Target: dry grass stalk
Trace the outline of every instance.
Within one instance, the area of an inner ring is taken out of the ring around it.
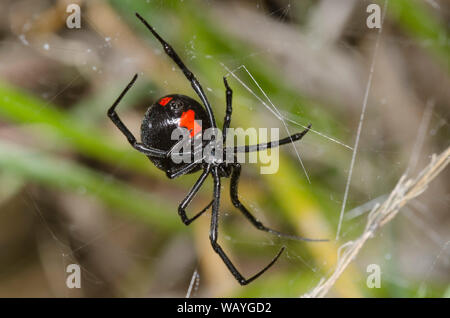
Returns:
[[[376,231],[394,218],[400,210],[404,206],[413,199],[417,197],[425,191],[432,180],[439,175],[448,164],[450,160],[450,147],[443,152],[438,156],[433,155],[430,163],[413,179],[407,179],[406,173],[402,176],[389,196],[384,203],[375,205],[369,214],[365,229],[361,236],[355,240],[344,243],[338,250],[338,259],[336,267],[333,273],[326,279],[322,279],[316,287],[301,297],[324,297],[333,286],[347,267],[355,258],[368,239],[374,236]]]

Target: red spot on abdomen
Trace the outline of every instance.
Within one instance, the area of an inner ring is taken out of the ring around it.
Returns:
[[[192,109],[182,113],[180,120],[179,126],[187,128],[190,132],[190,136],[193,137],[198,133],[201,132],[201,127],[195,120],[195,113]]]
[[[171,99],[172,101],[172,97],[165,97],[163,98],[159,101],[159,104],[162,106],[168,105],[166,104],[169,103]]]

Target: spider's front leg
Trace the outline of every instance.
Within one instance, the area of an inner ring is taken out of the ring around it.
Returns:
[[[236,153],[260,151],[281,146],[282,145],[295,142],[301,140],[311,128],[311,124],[309,124],[306,129],[299,133],[294,134],[290,136],[279,140],[266,143],[263,143],[255,145],[235,146],[234,148],[230,149],[227,148],[227,151],[234,151],[234,153]]]
[[[306,238],[294,235],[287,234],[271,229],[267,227],[254,217],[248,210],[240,201],[238,197],[238,188],[239,180],[241,172],[241,168],[240,164],[234,164],[230,184],[230,194],[231,200],[234,206],[239,209],[242,214],[259,230],[263,231],[282,237],[294,240],[314,242],[318,242],[329,241],[324,239],[314,239]]]
[[[203,184],[209,174],[212,166],[208,165],[194,185],[178,207],[178,213],[181,217],[182,221],[185,225],[189,225],[191,223],[209,209],[209,207],[213,204],[214,200],[211,201],[206,207],[191,218],[188,218],[185,210],[199,190]]]
[[[272,261],[261,270],[257,273],[248,279],[245,279],[240,273],[225,253],[217,241],[218,239],[218,231],[219,211],[220,193],[220,189],[221,185],[217,167],[214,167],[212,173],[214,181],[214,197],[213,202],[211,223],[210,234],[210,238],[211,244],[214,250],[221,258],[229,270],[238,282],[242,285],[246,285],[248,284],[257,278],[270,268],[278,259],[281,255],[285,248],[286,247],[282,247],[276,256],[272,260]]]
[[[121,120],[115,110],[115,109],[127,92],[133,86],[137,79],[138,75],[136,73],[131,81],[108,110],[107,115],[116,126],[126,137],[130,144],[137,150],[146,155],[160,158],[164,158],[166,156],[166,152],[155,148],[148,147],[142,144],[137,142],[136,139],[131,132],[125,125]]]

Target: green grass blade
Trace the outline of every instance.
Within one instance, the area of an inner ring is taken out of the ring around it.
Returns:
[[[165,231],[177,231],[185,228],[177,217],[175,204],[151,194],[133,188],[104,174],[99,173],[75,163],[42,153],[28,150],[0,141],[0,168],[6,172],[23,178],[27,180],[48,186],[58,190],[67,190],[79,193],[85,193],[97,198],[114,211],[120,212],[125,216],[139,219]]]

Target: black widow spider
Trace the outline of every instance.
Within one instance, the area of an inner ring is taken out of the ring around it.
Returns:
[[[188,225],[212,206],[212,212],[210,232],[210,240],[213,248],[239,283],[244,286],[256,279],[273,265],[284,251],[283,246],[270,263],[249,279],[245,279],[236,268],[218,243],[218,230],[221,178],[231,178],[230,191],[232,202],[257,229],[290,239],[309,241],[324,241],[304,238],[286,234],[270,229],[257,220],[240,201],[238,197],[238,184],[241,172],[241,164],[234,162],[227,162],[224,157],[214,161],[206,160],[204,156],[200,161],[195,161],[188,163],[174,163],[171,158],[172,148],[177,144],[177,140],[171,140],[171,134],[174,129],[187,128],[191,137],[197,137],[198,133],[210,128],[217,128],[213,112],[205,94],[200,84],[192,72],[188,69],[174,50],[137,12],[136,15],[162,45],[165,52],[181,69],[194,90],[201,100],[205,108],[191,98],[183,95],[175,94],[165,96],[149,107],[144,117],[141,128],[141,135],[142,143],[137,142],[135,137],[123,123],[116,113],[115,108],[137,79],[137,73],[108,111],[108,116],[121,132],[125,135],[129,142],[135,149],[144,154],[171,179],[190,173],[203,170],[201,175],[178,208],[178,212],[184,225]],[[213,200],[202,210],[191,218],[187,217],[185,210],[204,182],[211,173],[214,184]],[[278,141],[248,146],[243,146],[226,149],[234,154],[238,153],[258,151],[270,148],[300,140],[309,130],[310,125],[304,131]],[[223,126],[223,142],[220,146],[225,145],[227,129],[230,125],[232,109],[232,92],[225,77],[223,79],[226,90],[226,113]],[[219,142],[213,140],[207,143],[203,142],[202,148],[212,143],[216,148]],[[197,123],[201,120],[202,126]]]

